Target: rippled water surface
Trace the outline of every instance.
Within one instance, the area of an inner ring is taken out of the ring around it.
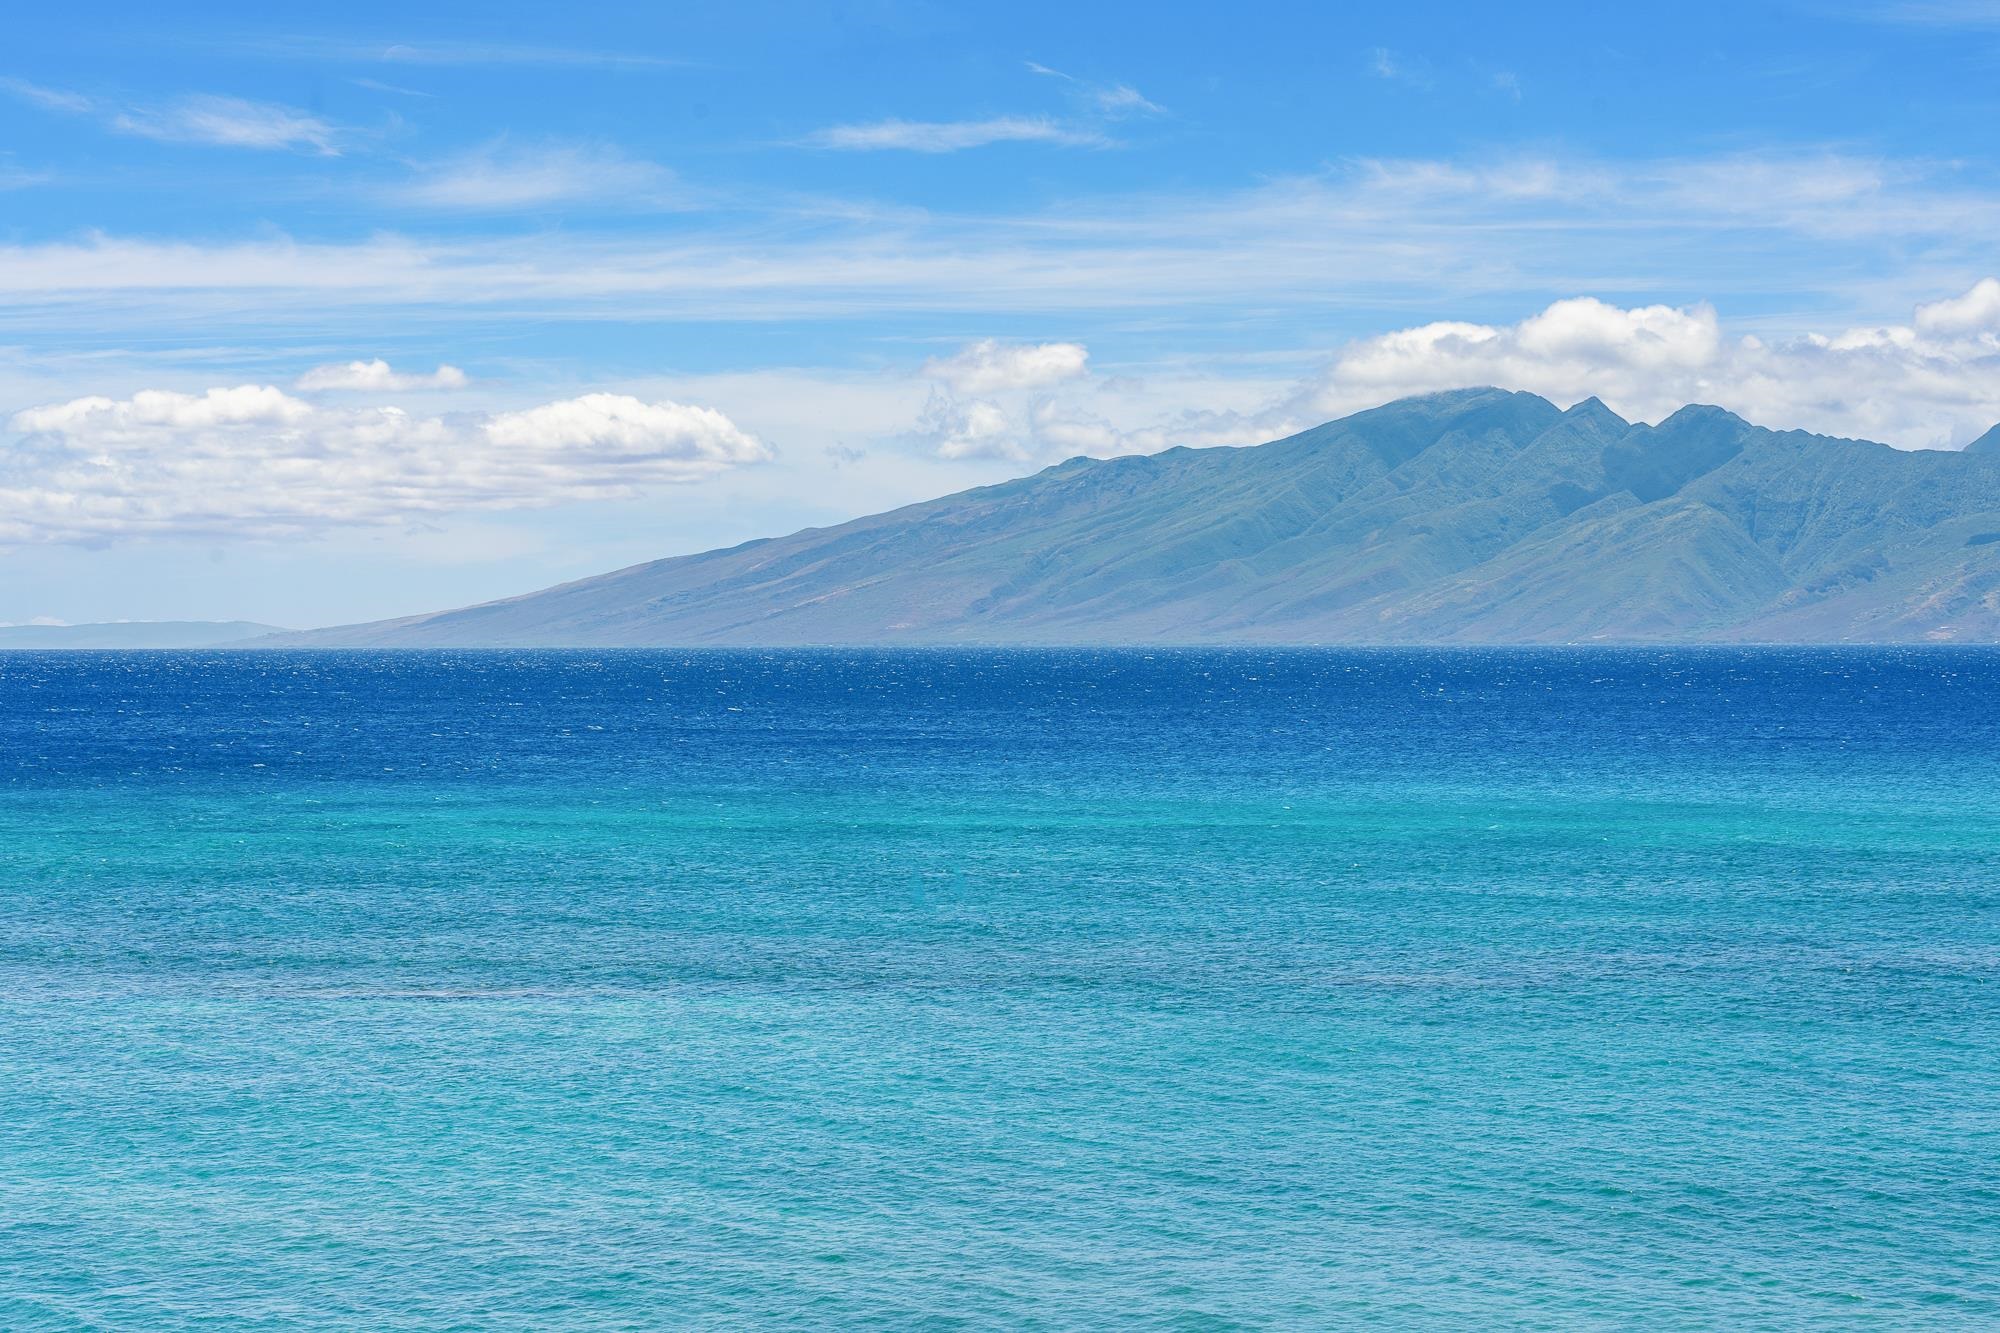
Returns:
[[[0,654],[0,1328],[447,1329],[740,1325],[962,1327],[1991,1325],[2000,1316],[2000,652],[1893,651]]]

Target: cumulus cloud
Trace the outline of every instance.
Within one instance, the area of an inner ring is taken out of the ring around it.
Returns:
[[[489,417],[483,429],[491,443],[527,456],[565,452],[573,458],[660,465],[678,481],[767,457],[765,447],[717,410],[668,402],[648,403],[626,395],[599,393]]]
[[[1022,460],[1030,458],[1030,444],[1008,413],[997,404],[986,400],[960,401],[944,393],[934,392],[926,405],[918,427],[919,436],[931,443],[937,456],[948,459],[1000,458]]]
[[[1035,344],[1004,344],[992,338],[971,343],[952,357],[927,360],[922,370],[926,376],[946,382],[957,392],[974,394],[1041,388],[1083,375],[1087,370],[1088,351],[1082,344],[1063,342]]]
[[[424,169],[417,180],[393,192],[396,201],[435,209],[505,211],[576,202],[617,202],[631,206],[659,206],[673,192],[676,182],[672,172],[656,164],[632,158],[606,145],[559,143],[515,147],[500,140]]]
[[[1162,418],[1153,403],[1147,420],[1116,423],[1101,412],[1107,389],[1089,377],[1087,348],[1077,343],[1007,344],[990,338],[969,344],[953,356],[925,361],[921,373],[936,381],[911,438],[930,453],[952,460],[1003,459],[1025,462],[1082,455],[1103,456],[1154,451],[1176,444],[1246,443],[1265,437],[1271,413],[1257,419],[1235,411],[1185,409]]]
[[[1960,335],[1990,333],[2000,329],[2000,280],[1988,277],[1960,296],[1918,305],[1914,319],[1915,329],[1927,335]]]
[[[942,384],[931,393],[915,433],[939,456],[948,459],[1004,458],[1026,460],[1038,450],[1027,395],[1087,375],[1088,350],[1080,343],[1010,344],[987,338],[967,345],[953,356],[926,360],[920,373]],[[1009,398],[1007,406],[992,400],[995,394]]]
[[[1594,394],[1625,416],[1653,421],[1692,401],[1716,404],[1763,424],[1875,439],[1905,447],[1948,447],[1963,444],[2000,419],[2000,283],[1988,278],[1961,296],[1919,306],[1911,324],[1856,328],[1773,340],[1727,334],[1710,306],[1621,308],[1589,297],[1563,300],[1512,326],[1439,321],[1354,341],[1300,399],[1298,411],[1329,417],[1412,393],[1482,384],[1532,391],[1566,404]]]
[[[923,122],[892,119],[869,123],[833,126],[811,134],[806,142],[817,147],[847,151],[901,150],[928,153],[946,153],[1008,142],[1028,142],[1077,147],[1106,147],[1111,141],[1096,130],[1066,125],[1045,116],[1004,116],[980,120],[945,122]]]
[[[1045,463],[1078,456],[1106,457],[1157,452],[1175,446],[1201,447],[1259,443],[1288,433],[1301,423],[1288,416],[1286,406],[1275,404],[1253,411],[1191,407],[1170,408],[1158,400],[1139,404],[1119,401],[1116,417],[1094,401],[1102,395],[1039,398],[1027,401],[960,400],[934,392],[920,420],[914,439],[939,457],[952,460],[1000,459]]]
[[[102,543],[133,536],[284,536],[344,525],[375,525],[453,512],[538,507],[573,501],[630,497],[652,486],[692,482],[771,457],[769,447],[714,409],[600,393],[504,413],[421,417],[396,407],[332,408],[306,402],[269,385],[244,385],[195,394],[149,389],[126,399],[88,397],[18,411],[7,423],[18,438],[0,449],[0,542]]]
[[[462,369],[441,363],[434,372],[413,374],[397,372],[386,361],[379,359],[328,364],[311,368],[295,381],[295,387],[303,391],[401,391],[431,389],[456,389],[465,387],[470,381]]]

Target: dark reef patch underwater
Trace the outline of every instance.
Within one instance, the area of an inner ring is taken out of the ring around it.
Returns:
[[[2000,1318],[2000,650],[1759,650],[7,653],[0,665],[0,1327],[169,1329],[766,1326],[1794,1325],[1860,1320],[1957,1328]]]

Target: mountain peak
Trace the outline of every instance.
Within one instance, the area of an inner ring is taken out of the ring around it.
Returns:
[[[1658,429],[1665,430],[1671,427],[1682,427],[1709,425],[1720,425],[1749,426],[1748,422],[1736,414],[1718,406],[1707,404],[1690,404],[1681,408],[1662,421]]]
[[[1527,391],[1511,390],[1491,385],[1479,385],[1432,392],[1399,399],[1396,403],[1429,405],[1451,409],[1458,409],[1489,405],[1507,404],[1530,411],[1545,409],[1554,411],[1554,404],[1542,396]]]
[[[1611,409],[1594,394],[1571,406],[1564,414],[1566,418],[1605,427],[1620,428],[1628,426],[1629,422]]]
[[[2000,424],[1997,424],[1965,447],[1964,452],[1987,456],[2000,456]]]

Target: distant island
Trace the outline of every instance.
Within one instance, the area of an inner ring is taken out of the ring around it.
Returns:
[[[245,621],[136,621],[70,625],[39,624],[0,626],[0,649],[95,649],[196,648],[235,645],[286,631],[274,626]]]
[[[1033,475],[830,527],[657,562],[465,609],[259,640],[267,646],[738,646],[984,644],[1415,644],[2000,641],[2000,427],[1963,452],[1898,450],[1882,444],[1761,428],[1715,406],[1688,406],[1656,426],[1628,423],[1594,398],[1564,410],[1534,394],[1480,388],[1409,398],[1257,447],[1171,449],[1155,455],[1073,459]]]

